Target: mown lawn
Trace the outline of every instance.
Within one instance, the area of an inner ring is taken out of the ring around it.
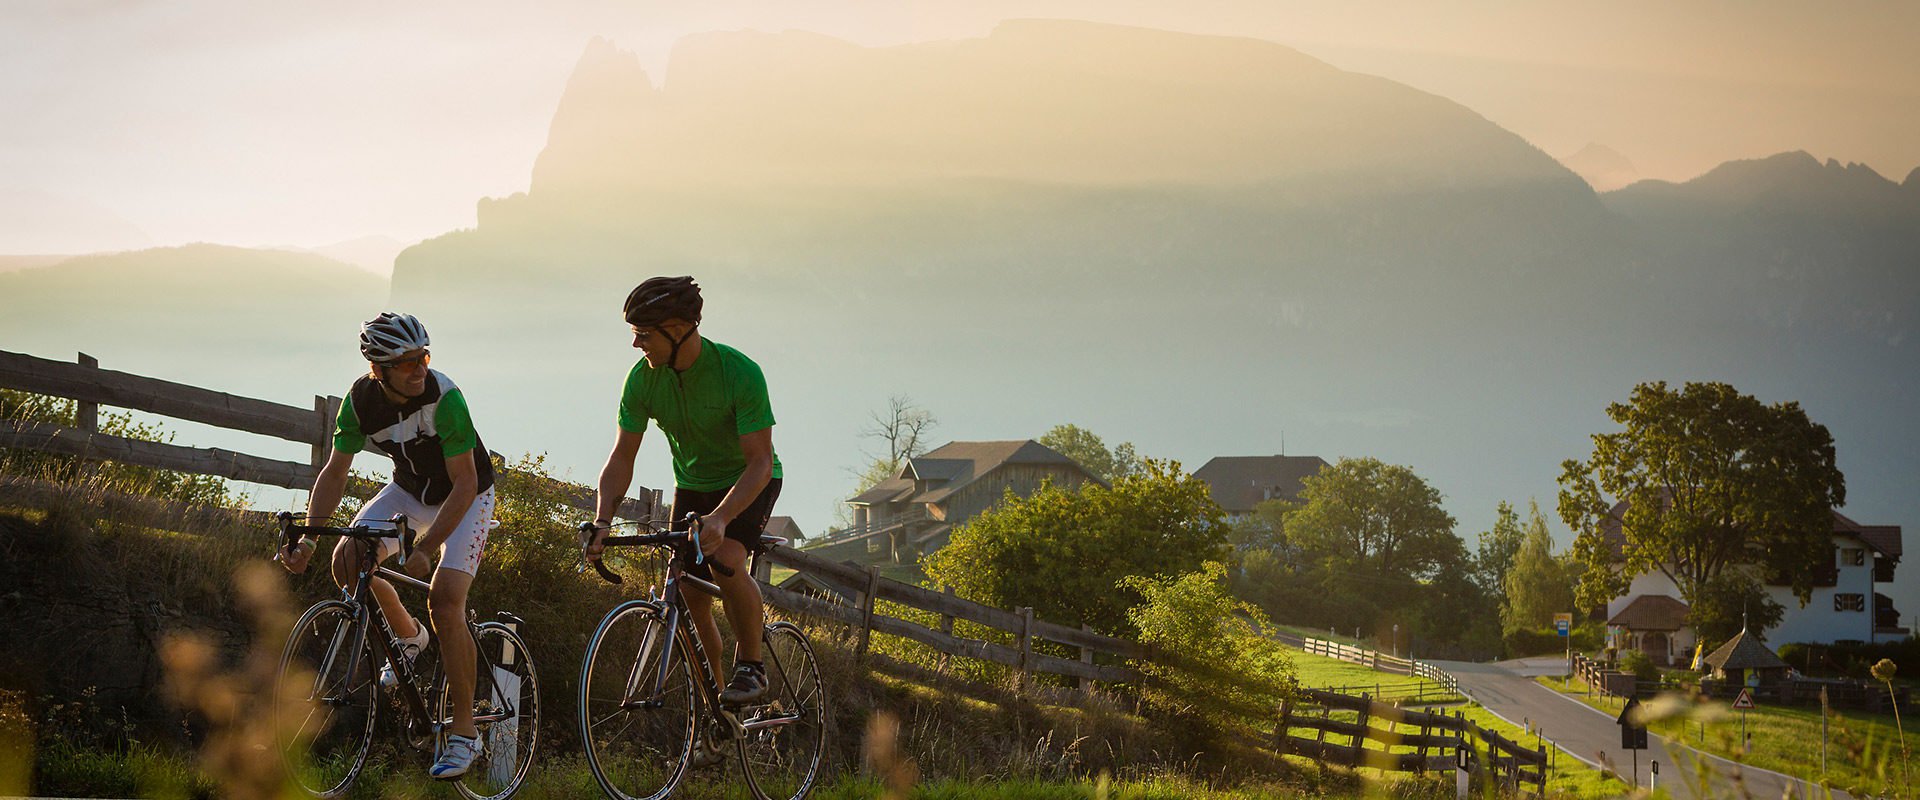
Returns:
[[[1719,700],[1695,706],[1679,700],[1655,707],[1666,713],[1649,727],[1653,732],[1719,757],[1799,777],[1860,796],[1920,797],[1914,786],[1920,782],[1919,764],[1903,759],[1900,729],[1892,715],[1838,710],[1828,719],[1823,736],[1822,711],[1817,707],[1783,707],[1763,705],[1745,714],[1745,729],[1751,738],[1751,747],[1741,746],[1742,714],[1731,710],[1729,701]],[[1624,704],[1619,698],[1588,697],[1584,683],[1576,679],[1564,685],[1559,679],[1541,679],[1541,683],[1615,715]],[[1826,763],[1822,770],[1823,741]]]

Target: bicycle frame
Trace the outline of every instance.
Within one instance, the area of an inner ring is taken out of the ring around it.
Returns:
[[[423,591],[430,591],[432,584],[378,564],[378,537],[352,536],[354,540],[362,543],[357,575],[351,588],[343,587],[341,600],[353,610],[353,623],[345,634],[337,630],[318,674],[329,675],[335,659],[343,653],[359,654],[377,620],[379,649],[396,674],[396,687],[408,717],[406,727],[424,723],[427,735],[439,735],[450,724],[450,720],[437,718],[428,708],[417,687],[416,674],[408,660],[400,657],[399,644],[379,603],[365,600],[376,576]],[[475,694],[479,698],[482,689],[491,689],[490,696],[500,698],[503,707],[493,713],[473,715],[476,724],[502,721],[517,716],[514,700],[498,684],[495,666],[488,654],[475,647],[476,678],[484,676],[485,684],[477,684]],[[404,543],[403,552],[411,550],[411,530],[407,528],[404,519],[395,518],[396,531]],[[470,612],[466,624],[468,635],[478,642],[479,632]],[[358,680],[356,672],[362,665],[357,657],[349,667],[348,683]],[[515,623],[521,622],[518,618],[502,611],[502,616]],[[305,526],[294,526],[289,532],[302,529],[314,530]],[[445,666],[443,662],[440,677],[444,681]],[[341,644],[351,644],[343,651]]]
[[[636,605],[651,606],[663,619],[667,630],[673,631],[660,646],[666,648],[658,663],[671,665],[676,644],[683,640],[700,687],[702,702],[736,734],[785,725],[802,717],[798,709],[773,717],[742,722],[735,713],[719,701],[720,687],[709,669],[709,661],[686,606],[682,588],[689,587],[716,599],[722,599],[722,592],[717,584],[686,573],[677,562],[669,566],[667,581],[657,596],[651,599],[630,601],[615,609],[611,614]],[[658,701],[633,699],[637,697],[657,697],[663,694],[668,670],[657,670],[645,692],[636,695],[635,681],[639,679],[643,666],[651,662],[649,650],[655,643],[643,642],[630,669],[622,706],[644,706]],[[786,696],[793,696],[790,678],[777,660],[778,654],[769,651],[762,654],[764,658],[775,659],[775,671],[788,691]]]

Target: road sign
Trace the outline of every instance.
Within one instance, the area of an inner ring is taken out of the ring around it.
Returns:
[[[1556,613],[1554,617],[1554,624],[1558,636],[1565,637],[1570,636],[1570,629],[1572,622],[1572,613]]]
[[[1648,749],[1648,729],[1636,719],[1639,700],[1630,697],[1617,720],[1621,727],[1622,739],[1621,749],[1632,750]]]
[[[1732,708],[1738,710],[1753,710],[1755,706],[1751,693],[1751,689],[1743,687],[1733,702]]]

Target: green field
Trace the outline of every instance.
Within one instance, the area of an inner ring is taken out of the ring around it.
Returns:
[[[1902,757],[1901,731],[1893,715],[1837,710],[1827,721],[1824,736],[1821,710],[1816,707],[1782,707],[1762,705],[1746,714],[1745,724],[1752,743],[1750,748],[1741,747],[1742,716],[1723,700],[1693,706],[1677,699],[1657,706],[1665,716],[1649,725],[1653,732],[1722,758],[1795,776],[1861,796],[1917,797],[1914,786],[1920,779],[1919,765]],[[1588,697],[1585,685],[1577,679],[1566,685],[1556,679],[1543,679],[1539,682],[1605,711],[1617,714],[1624,703],[1618,698]],[[1823,741],[1826,763],[1822,770]]]

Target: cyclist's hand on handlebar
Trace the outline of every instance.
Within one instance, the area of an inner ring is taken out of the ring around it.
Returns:
[[[416,578],[426,578],[432,567],[431,559],[421,548],[415,548],[403,566],[404,571]]]
[[[596,521],[581,525],[580,538],[584,558],[590,561],[598,561],[605,549],[604,541],[610,533],[610,525]]]
[[[316,550],[313,542],[303,539],[294,545],[282,547],[278,554],[278,559],[286,570],[294,574],[302,574],[306,570],[312,554]]]
[[[711,557],[716,553],[725,539],[725,532],[731,520],[717,513],[712,513],[699,518],[695,525],[700,549],[705,556]]]

